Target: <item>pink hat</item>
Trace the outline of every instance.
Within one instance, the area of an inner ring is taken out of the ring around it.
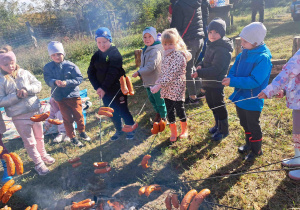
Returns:
[[[0,65],[3,65],[10,61],[15,61],[16,63],[16,57],[14,53],[12,52],[14,51],[10,51],[5,53],[0,53]]]

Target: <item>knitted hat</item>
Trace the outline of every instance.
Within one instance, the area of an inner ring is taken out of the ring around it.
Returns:
[[[65,57],[65,53],[62,43],[61,43],[57,41],[51,41],[48,45],[48,50],[49,56],[50,56],[56,53],[60,53],[64,55]]]
[[[5,53],[0,53],[0,65],[5,65],[7,62],[14,61],[16,62],[16,57],[14,53],[12,52],[14,51],[9,51]]]
[[[103,37],[107,39],[111,42],[112,42],[112,38],[111,33],[109,29],[105,27],[100,27],[100,28],[96,30],[95,35],[95,40],[100,37]]]
[[[259,22],[254,22],[244,27],[240,34],[240,37],[244,39],[248,42],[252,44],[255,44],[255,42],[257,46],[261,45],[263,42],[267,32],[267,30],[263,23]]]
[[[221,37],[224,37],[225,36],[226,28],[226,23],[223,19],[219,18],[216,18],[214,19],[209,23],[208,28],[208,32],[213,31],[211,30],[215,30],[218,34],[219,33]]]
[[[157,40],[157,33],[155,28],[153,27],[146,27],[143,32],[143,36],[147,33],[148,33],[155,39],[153,40]]]

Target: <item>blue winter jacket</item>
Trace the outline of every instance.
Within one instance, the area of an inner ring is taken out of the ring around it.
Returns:
[[[231,69],[230,69],[228,77],[230,78],[230,86],[235,88],[234,93],[228,98],[233,102],[244,99],[257,96],[268,84],[269,79],[272,67],[271,60],[272,56],[270,51],[265,44],[263,44],[251,50],[244,49],[236,58],[235,62]],[[264,99],[255,98],[255,99],[246,100],[235,103],[238,107],[246,110],[257,111],[261,111],[263,107],[264,103]]]
[[[56,101],[60,101],[65,98],[69,98],[80,97],[79,88],[78,86],[82,83],[83,79],[83,77],[78,67],[73,63],[69,61],[66,60],[61,63],[55,63],[54,61],[47,63],[44,67],[44,79],[47,85],[51,87],[51,92],[53,93],[53,97]],[[56,80],[66,81],[66,87],[57,87],[55,83]]]

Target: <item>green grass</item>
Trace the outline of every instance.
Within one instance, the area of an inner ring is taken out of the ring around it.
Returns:
[[[194,188],[198,191],[208,187],[211,191],[211,196],[207,199],[212,202],[243,209],[288,209],[300,207],[298,183],[289,179],[285,171],[241,175],[224,178],[206,179],[221,175],[236,172],[249,170],[282,160],[293,156],[292,138],[292,111],[286,108],[285,101],[277,99],[267,100],[260,119],[263,132],[263,149],[264,155],[260,157],[252,164],[244,163],[236,148],[244,143],[244,135],[237,116],[234,105],[228,105],[230,131],[230,135],[219,143],[212,142],[207,131],[214,123],[213,116],[205,101],[197,106],[186,106],[187,115],[194,115],[188,119],[190,135],[189,139],[176,141],[172,146],[169,142],[170,129],[168,128],[156,137],[151,135],[151,124],[149,120],[155,114],[149,102],[144,88],[135,88],[136,94],[129,97],[129,108],[139,126],[135,141],[127,141],[123,138],[115,143],[108,140],[115,130],[109,119],[103,120],[101,124],[102,136],[102,144],[100,148],[99,121],[95,116],[99,106],[99,101],[96,94],[87,78],[87,70],[92,52],[96,49],[94,40],[86,39],[82,40],[72,40],[68,43],[64,43],[69,59],[78,65],[85,79],[80,88],[87,89],[93,105],[88,111],[87,118],[87,133],[94,139],[84,147],[80,149],[68,144],[52,144],[53,136],[45,136],[46,150],[56,159],[56,163],[50,167],[51,173],[44,177],[38,176],[33,169],[34,165],[27,154],[20,139],[5,141],[8,150],[17,152],[24,161],[25,175],[13,177],[17,183],[22,185],[23,189],[12,197],[8,204],[15,209],[24,209],[29,205],[36,203],[43,209],[61,209],[56,207],[57,202],[64,206],[70,205],[72,201],[77,201],[93,197],[93,195],[109,197],[113,196],[125,205],[129,202],[134,203],[140,209],[164,209],[164,200],[167,193],[171,191],[177,191],[181,198],[189,189]],[[281,58],[288,59],[291,55],[293,35],[299,34],[299,24],[292,21],[290,15],[286,13],[286,8],[266,9],[266,24],[268,31],[266,42],[275,58]],[[124,68],[129,76],[136,70],[133,51],[143,46],[140,33],[115,40],[124,58]],[[22,63],[31,58],[34,64],[30,70],[39,72],[37,66],[42,66],[48,61],[45,45],[41,51],[31,54],[23,50],[18,50],[18,59],[23,54]],[[148,199],[144,196],[139,197],[137,193],[140,186],[155,183],[162,184],[162,192],[153,192]],[[250,22],[249,12],[235,18],[235,28],[227,37],[236,37],[242,28]],[[113,169],[109,174],[99,175],[94,175],[92,163],[101,161],[101,153],[102,160],[109,162]],[[70,157],[81,156],[82,166],[74,169],[67,161],[65,150]],[[150,161],[151,168],[144,170],[139,164],[146,153],[153,155]],[[50,96],[50,89],[45,84],[42,75],[36,75],[43,84],[43,89],[38,97],[43,98]],[[280,163],[258,169],[263,170],[281,169]],[[141,81],[134,77],[133,82],[134,86],[141,86]],[[232,93],[233,88],[225,88],[226,98]],[[137,115],[146,101],[146,107],[138,117]],[[38,55],[42,55],[43,59],[37,60]],[[220,206],[214,209],[225,209]],[[200,180],[193,182],[187,181]]]

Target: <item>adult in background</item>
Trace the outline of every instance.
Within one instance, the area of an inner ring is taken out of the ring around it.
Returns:
[[[255,22],[257,11],[259,14],[259,22],[264,22],[264,12],[265,0],[252,0],[251,4],[252,14],[252,22]]]
[[[195,65],[203,46],[204,42],[203,18],[208,16],[208,6],[207,1],[197,0],[179,0],[172,6],[172,21],[170,27],[172,28],[176,28],[186,44],[192,55],[192,59],[187,63],[186,72],[187,88],[189,97],[186,99],[185,103],[198,103],[197,94],[198,89],[200,94],[201,84],[199,77],[193,81],[191,74],[196,70]],[[204,95],[198,94],[199,98]]]

